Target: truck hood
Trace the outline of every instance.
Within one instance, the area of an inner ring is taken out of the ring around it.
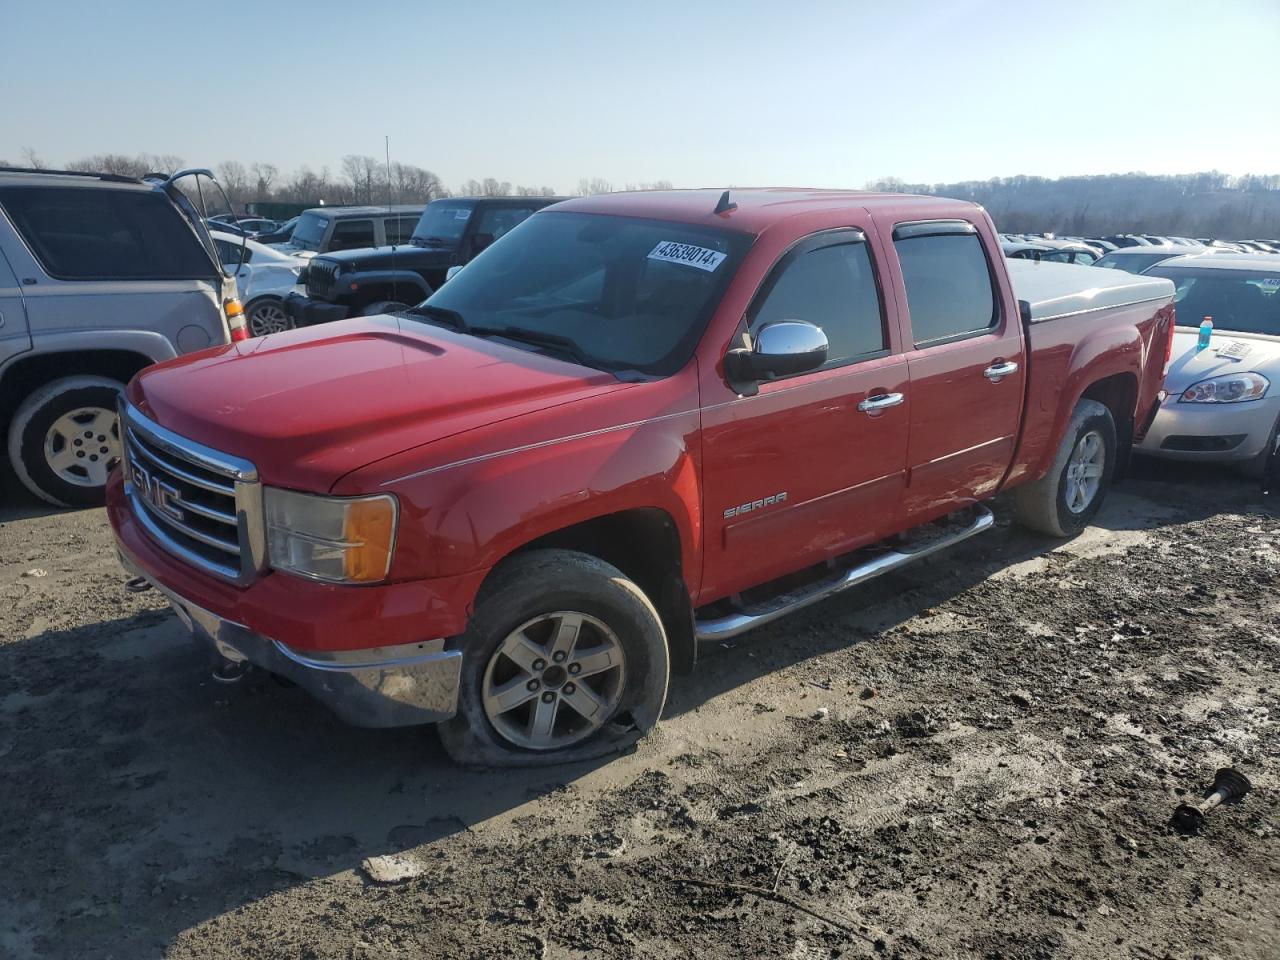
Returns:
[[[1261,373],[1273,382],[1268,397],[1280,387],[1280,337],[1221,331],[1213,331],[1208,349],[1197,350],[1198,333],[1176,328],[1170,365],[1165,382],[1165,389],[1171,394],[1180,393],[1195,383],[1208,378],[1225,374],[1249,371]],[[1237,356],[1224,355],[1224,351]]]
[[[380,459],[463,432],[540,410],[629,387],[610,374],[401,317],[380,316],[352,319],[217,347],[143,370],[129,386],[130,400],[167,429],[221,451],[253,461],[265,483],[303,490],[327,492],[342,475]]]

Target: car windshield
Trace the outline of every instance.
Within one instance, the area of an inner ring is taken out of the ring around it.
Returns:
[[[293,245],[310,250],[318,251],[323,240],[329,224],[329,217],[314,213],[304,213],[300,217],[291,237],[290,241]]]
[[[417,309],[438,317],[453,317],[454,324],[478,335],[500,336],[601,369],[668,376],[685,364],[752,238],[731,230],[625,217],[550,211],[537,214],[508,232]]]
[[[1179,326],[1197,327],[1204,317],[1211,317],[1216,330],[1280,336],[1280,267],[1273,270],[1190,269],[1173,266],[1156,266],[1147,275],[1164,277],[1173,280],[1177,288],[1176,305]]]
[[[1094,265],[1100,267],[1120,269],[1135,274],[1140,274],[1147,268],[1166,259],[1170,259],[1171,254],[1138,254],[1109,254],[1097,260]]]
[[[455,248],[460,241],[471,215],[473,207],[468,203],[446,202],[434,201],[427,206],[413,231],[411,243],[418,246]]]

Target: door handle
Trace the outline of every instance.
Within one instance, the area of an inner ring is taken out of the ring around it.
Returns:
[[[993,382],[997,382],[1003,378],[1016,373],[1019,368],[1017,362],[1007,361],[1002,361],[993,364],[984,370],[984,376]]]
[[[888,393],[869,397],[859,402],[857,409],[862,412],[871,413],[902,404],[905,396],[901,393]]]

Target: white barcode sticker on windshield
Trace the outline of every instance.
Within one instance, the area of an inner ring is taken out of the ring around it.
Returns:
[[[1269,277],[1260,281],[1259,285],[1265,293],[1273,293],[1280,289],[1280,278],[1274,277]]]
[[[1240,341],[1230,341],[1217,347],[1216,352],[1218,356],[1236,359],[1243,358],[1253,351],[1248,343]]]
[[[670,241],[662,241],[648,255],[648,259],[674,263],[690,266],[709,272],[714,272],[726,258],[726,254],[702,247]]]
[[[470,209],[459,209],[454,211],[454,218],[457,220],[467,220],[470,214]]]

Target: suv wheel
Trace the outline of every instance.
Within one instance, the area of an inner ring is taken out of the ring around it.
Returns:
[[[293,327],[293,323],[280,300],[273,298],[255,300],[246,310],[248,327],[251,335],[256,337],[283,332]]]
[[[659,615],[643,592],[616,568],[593,556],[568,550],[534,550],[507,560],[481,592],[470,628],[455,644],[464,650],[457,716],[439,725],[440,738],[451,757],[461,765],[528,766],[584,760],[622,750],[653,728],[665,702],[669,673],[668,645]]]
[[[36,390],[18,407],[9,428],[8,453],[18,478],[33,494],[50,503],[60,506],[89,506],[102,504],[108,472],[119,463],[122,449],[115,403],[125,387],[117,381],[98,376],[74,376],[55,381]]]
[[[1100,509],[1114,472],[1117,444],[1115,424],[1108,408],[1093,400],[1081,400],[1073,413],[1053,463],[1043,478],[1019,487],[1015,493],[1016,517],[1022,525],[1035,531],[1058,537],[1074,536],[1084,529]]]

